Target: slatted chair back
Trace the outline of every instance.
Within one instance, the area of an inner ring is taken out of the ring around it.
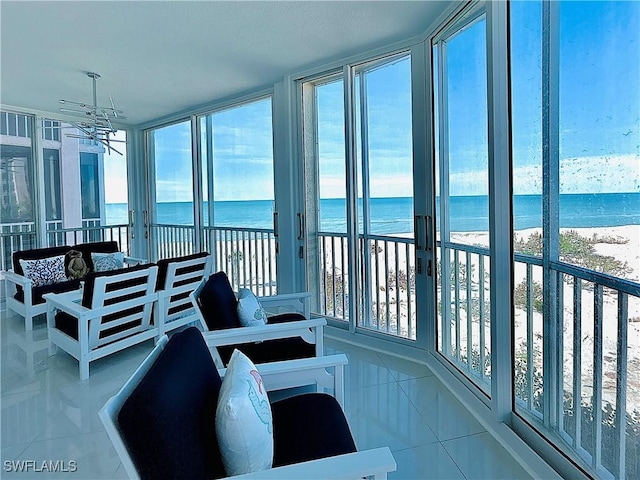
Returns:
[[[197,254],[158,261],[158,278],[157,282],[158,302],[155,317],[161,328],[160,335],[167,331],[200,319],[195,310],[189,296],[202,280],[209,277],[212,267],[212,257],[207,251]],[[202,324],[202,328],[206,330],[206,325]]]
[[[155,289],[158,267],[145,265],[115,272],[106,272],[99,274],[90,274],[86,278],[83,295],[83,306],[96,310],[101,309],[101,316],[89,320],[88,333],[90,350],[94,349],[132,335],[149,329],[154,301],[156,300]]]

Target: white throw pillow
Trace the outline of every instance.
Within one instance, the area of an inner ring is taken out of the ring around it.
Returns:
[[[224,467],[227,475],[233,476],[268,469],[272,467],[274,445],[271,407],[261,377],[252,361],[239,350],[235,350],[230,360],[221,386],[216,413],[216,433]]]
[[[100,272],[109,271],[121,269],[124,267],[124,252],[106,253],[97,253],[91,252],[91,258],[94,265],[94,272]]]
[[[67,281],[64,264],[64,255],[41,259],[29,260],[19,259],[19,263],[25,276],[31,280],[34,287]]]
[[[258,300],[251,290],[245,289],[240,289],[238,296],[238,300],[237,311],[240,322],[242,326],[252,326],[263,325],[267,323],[267,317],[266,312],[259,302]]]

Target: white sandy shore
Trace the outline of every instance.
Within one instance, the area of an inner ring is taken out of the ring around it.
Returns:
[[[630,225],[614,227],[561,229],[561,233],[572,229],[581,236],[589,238],[597,238],[604,241],[593,245],[597,254],[613,257],[627,266],[628,270],[622,277],[638,284],[640,280],[640,225]],[[603,399],[615,405],[616,367],[618,336],[618,298],[615,292],[605,288],[603,298]],[[582,389],[584,401],[590,401],[591,391],[593,383],[594,315],[595,303],[592,285],[583,281],[580,308],[580,317],[581,337],[578,344],[581,351]],[[628,409],[640,409],[640,298],[629,296],[628,301],[627,369],[628,379],[627,402]],[[573,282],[566,278],[563,288],[564,371],[565,389],[571,391],[573,372],[574,317],[573,292]],[[489,237],[487,232],[451,234],[452,242],[489,247]],[[527,321],[526,312],[516,306],[515,315],[515,337],[516,347],[527,341]],[[533,321],[534,347],[542,351],[542,315],[534,311]],[[514,271],[514,286],[526,280],[526,267],[522,264],[516,264]],[[541,228],[515,231],[515,238],[525,240],[534,233],[541,233]],[[542,286],[542,269],[536,266],[533,270],[533,280]],[[463,325],[463,335],[466,335],[466,325]],[[536,363],[541,365],[541,358],[536,358]]]
[[[392,247],[385,251],[383,242],[378,242],[378,287],[381,311],[386,312],[386,299],[388,290],[391,315],[391,332],[395,331],[399,319],[401,331],[415,333],[415,295],[397,290],[393,284],[387,285],[385,281],[385,269],[407,272],[414,263],[412,246],[408,257],[403,244],[399,252],[397,264],[395,251]],[[563,229],[560,231],[573,230],[585,237],[605,240],[594,245],[596,253],[612,257],[626,264],[628,269],[623,278],[635,282],[640,282],[640,225],[631,225],[616,227]],[[604,289],[603,302],[603,394],[605,401],[615,404],[617,346],[618,342],[617,294],[612,290]],[[583,400],[589,403],[593,384],[594,312],[594,297],[592,284],[582,282],[580,323],[581,331],[579,344],[582,362],[581,369]],[[628,383],[627,400],[628,408],[640,410],[640,299],[629,295],[628,310]],[[573,281],[566,278],[563,287],[564,373],[565,389],[571,391],[573,372],[573,335],[575,322],[573,312]],[[451,240],[457,243],[489,247],[489,237],[487,232],[451,233]],[[521,308],[515,307],[515,347],[526,344],[527,334],[527,313]],[[461,349],[466,352],[467,337],[466,288],[463,281],[461,287],[460,327]],[[535,311],[532,318],[534,350],[542,352],[542,314]],[[471,255],[473,283],[471,298],[478,301],[478,255]],[[479,325],[477,315],[473,315],[471,325],[473,349],[479,350]],[[514,286],[526,280],[526,265],[517,262],[514,269]],[[516,239],[527,239],[531,234],[542,232],[539,228],[515,232]],[[533,280],[542,286],[542,267],[533,267]],[[376,282],[374,262],[376,253],[372,250],[372,283]],[[485,281],[485,302],[490,300],[488,277]],[[486,346],[490,344],[490,334],[487,315]],[[336,260],[341,257],[340,246],[336,244]],[[542,358],[536,354],[535,362],[539,367]],[[484,262],[487,276],[490,267],[488,260]],[[460,255],[460,263],[466,262],[466,255]],[[372,294],[376,299],[376,284],[372,288]],[[331,255],[330,249],[325,254],[325,260]],[[412,235],[395,235],[404,238]],[[326,268],[332,268],[329,261]],[[456,299],[452,292],[452,300]]]

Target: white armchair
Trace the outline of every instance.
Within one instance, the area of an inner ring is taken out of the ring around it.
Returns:
[[[155,290],[158,266],[139,265],[130,269],[88,274],[85,278],[83,292],[70,292],[58,294],[46,294],[48,334],[52,346],[60,347],[79,361],[80,379],[85,381],[89,376],[89,363],[98,359],[152,338],[159,338],[159,327],[150,323],[153,305],[157,298]]]
[[[309,319],[309,305],[310,293],[306,292],[263,297],[259,297],[260,304],[271,314],[266,325],[242,327],[240,323],[237,311],[238,302],[225,273],[217,272],[202,282],[190,295],[191,301],[198,314],[209,331],[205,338],[208,346],[213,349],[214,359],[218,367],[226,366],[234,349],[238,348],[256,363],[264,363],[323,355],[323,330],[326,320],[322,318]]]
[[[222,478],[225,474],[215,433],[216,405],[225,369],[217,370],[200,331],[191,327],[168,338],[164,336],[120,391],[105,404],[99,415],[128,475],[132,478]],[[319,391],[328,388],[338,393],[338,401],[324,393],[308,393],[272,403],[275,448],[272,469],[233,477],[237,479],[298,479],[302,478],[385,479],[388,472],[396,470],[396,462],[387,447],[357,452],[340,401],[343,384],[342,370],[348,359],[343,354],[321,358],[309,358],[256,366],[267,390],[314,385]]]

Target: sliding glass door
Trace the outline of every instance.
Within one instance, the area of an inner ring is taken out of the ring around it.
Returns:
[[[188,254],[195,252],[196,237],[194,203],[191,122],[188,120],[152,130],[147,133],[147,144],[151,174],[150,179],[150,190],[149,211],[145,213],[145,229],[150,238],[152,261]]]
[[[415,256],[413,234],[413,173],[411,95],[411,63],[409,54],[403,53],[358,65],[320,78],[301,83],[303,105],[307,235],[307,281],[315,300],[314,310],[335,320],[348,322],[351,328],[361,327],[366,330],[412,340],[416,338]]]
[[[213,253],[215,268],[226,272],[234,289],[249,288],[259,295],[274,295],[277,291],[277,279],[276,256],[278,245],[274,230],[274,182],[272,104],[271,96],[221,110],[199,118],[203,205],[204,249]]]
[[[489,262],[488,132],[486,34],[486,21],[483,9],[475,8],[460,16],[454,24],[433,40],[432,48],[435,113],[436,233],[437,351],[452,364],[486,392],[490,392],[491,380]]]

